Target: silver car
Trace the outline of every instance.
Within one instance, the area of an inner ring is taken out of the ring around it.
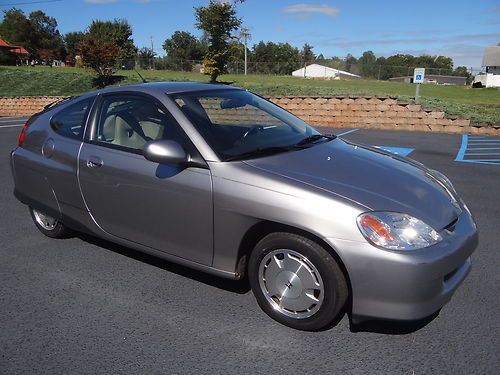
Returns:
[[[272,318],[288,326],[303,330],[320,330],[330,326],[349,309],[354,322],[369,319],[415,320],[431,315],[446,303],[471,269],[470,256],[478,242],[476,225],[466,205],[444,175],[410,159],[320,133],[295,116],[264,99],[245,90],[227,86],[192,83],[152,83],[105,89],[61,102],[32,117],[21,131],[18,147],[10,154],[16,197],[28,206],[35,224],[48,237],[62,238],[74,231],[81,231],[200,270],[231,279],[247,277],[260,307]]]

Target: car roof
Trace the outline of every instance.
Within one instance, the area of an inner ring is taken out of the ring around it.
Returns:
[[[96,91],[93,93],[104,93],[129,91],[148,92],[162,92],[168,94],[174,94],[200,91],[215,90],[242,90],[239,88],[222,84],[213,84],[197,82],[152,82],[150,83],[145,83],[111,87]]]

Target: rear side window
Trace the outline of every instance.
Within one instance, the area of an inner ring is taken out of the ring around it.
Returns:
[[[85,122],[89,110],[94,98],[87,98],[89,99],[82,100],[74,104],[67,107],[54,115],[51,120],[50,124],[52,129],[57,133],[63,136],[70,138],[81,140],[83,137]]]

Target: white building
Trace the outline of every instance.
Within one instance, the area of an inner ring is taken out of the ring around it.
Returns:
[[[474,84],[480,83],[484,87],[500,87],[500,45],[485,48],[486,49],[483,58],[482,66],[485,68],[485,72],[479,74],[475,76],[474,80]]]
[[[352,79],[361,78],[360,76],[344,71],[317,64],[312,64],[305,67],[292,72],[292,76],[308,78],[336,79]]]

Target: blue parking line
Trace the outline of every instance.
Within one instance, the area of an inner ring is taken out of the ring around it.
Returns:
[[[500,165],[500,158],[493,158],[496,156],[500,156],[500,139],[490,139],[492,138],[484,139],[478,139],[478,136],[474,136],[462,135],[462,140],[460,148],[454,161],[469,163]],[[497,152],[476,152],[485,150],[492,151],[499,151]],[[488,137],[480,137],[484,138]]]
[[[455,161],[463,161],[466,149],[467,149],[468,137],[469,136],[465,134],[463,135],[462,136],[462,141],[461,146],[459,150],[455,159]]]
[[[344,136],[351,133],[358,131],[360,129],[352,129],[350,130],[336,135],[339,137]]]
[[[391,146],[373,146],[375,147],[390,152],[394,154],[403,156],[407,156],[412,153],[415,149],[413,148],[393,147]]]
[[[491,140],[477,139],[473,139],[475,140],[470,140],[471,143],[500,143],[500,140]]]
[[[466,156],[477,155],[500,155],[500,153],[466,153]]]

